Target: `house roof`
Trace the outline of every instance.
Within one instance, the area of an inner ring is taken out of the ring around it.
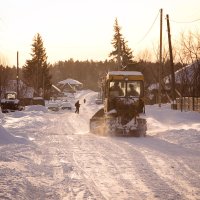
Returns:
[[[197,61],[184,67],[180,69],[175,72],[175,79],[176,83],[181,83],[183,79],[184,80],[192,80],[194,77],[196,72],[196,68],[198,68],[200,64],[200,61]],[[165,83],[169,83],[171,78],[171,75],[168,76],[163,79],[167,82]]]
[[[183,79],[184,80],[192,80],[193,76],[194,78],[195,73],[195,69],[200,66],[200,61],[197,61],[184,67],[180,69],[175,72],[175,82],[177,83],[181,83]],[[157,83],[153,83],[155,84],[151,84],[148,88],[150,90],[157,89],[159,88],[159,84]],[[163,79],[165,83],[165,84],[169,84],[171,80],[171,74],[167,76],[163,78]]]
[[[58,82],[59,85],[64,85],[68,84],[73,85],[82,85],[82,83],[76,80],[72,79],[68,78],[70,79],[68,79]]]

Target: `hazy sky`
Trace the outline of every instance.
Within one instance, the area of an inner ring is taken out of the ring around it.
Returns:
[[[119,24],[122,29],[121,32],[127,41],[129,46],[133,51],[134,57],[146,48],[151,51],[154,45],[158,45],[160,28],[159,25],[159,10],[163,8],[163,38],[167,41],[166,22],[165,18],[168,13],[171,20],[179,22],[189,22],[200,18],[200,0],[0,0],[0,47],[1,61],[9,65],[16,65],[16,52],[19,51],[19,65],[23,67],[26,59],[30,59],[31,47],[35,33],[41,34],[48,57],[48,62],[53,63],[60,60],[64,61],[72,58],[75,60],[88,60],[92,59],[96,61],[108,59],[108,55],[112,50],[111,42],[114,32],[113,27],[115,19],[117,16]],[[181,32],[191,30],[199,30],[200,26],[200,20],[193,23],[180,23],[170,22],[171,27],[172,41],[175,41]],[[157,16],[158,16],[153,26],[152,25]]]

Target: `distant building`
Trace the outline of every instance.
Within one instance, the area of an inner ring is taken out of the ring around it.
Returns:
[[[57,86],[60,90],[61,89],[62,92],[66,92],[75,93],[77,89],[78,90],[81,89],[83,86],[84,85],[80,82],[76,80],[72,79],[68,78],[70,79],[68,79],[58,82]]]
[[[175,72],[175,77],[176,93],[176,97],[200,97],[200,61],[197,61],[184,67],[180,69]],[[167,100],[170,101],[171,91],[171,75],[170,75],[163,78],[163,87],[161,87],[162,97],[163,97]],[[158,102],[158,91],[159,85],[158,83],[154,83],[148,87],[148,96],[151,102],[156,103]],[[163,103],[166,100],[162,100]],[[164,97],[166,96],[167,98]]]
[[[7,85],[6,88],[7,91],[13,91],[17,92],[17,80],[9,80]],[[23,88],[25,84],[24,84],[22,80],[19,80],[18,85],[19,90]]]
[[[181,96],[193,96],[199,97],[200,95],[200,61],[197,61],[184,67],[175,72],[175,75],[176,89],[180,92]],[[171,82],[171,76],[167,76],[169,77],[166,77],[166,84],[170,84]]]
[[[29,87],[21,80],[19,80],[18,85],[19,94],[19,98],[33,98],[35,92],[33,87]],[[6,88],[7,91],[13,91],[17,92],[17,81],[15,80],[9,80],[7,85]]]

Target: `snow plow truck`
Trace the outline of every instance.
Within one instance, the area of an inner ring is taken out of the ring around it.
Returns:
[[[114,136],[134,136],[138,137],[146,135],[147,125],[145,117],[144,91],[144,77],[142,73],[137,71],[111,71],[107,73],[107,74],[103,82],[103,97],[104,107],[95,113],[95,114],[90,120],[90,132],[95,134],[107,136],[109,135]]]

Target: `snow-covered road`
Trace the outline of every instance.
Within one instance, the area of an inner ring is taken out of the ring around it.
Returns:
[[[160,109],[154,106],[147,106],[146,110],[147,114],[148,126],[147,136],[142,138],[122,137],[101,137],[89,133],[89,118],[102,106],[98,106],[93,102],[96,97],[96,93],[89,91],[84,91],[75,97],[81,101],[80,115],[65,110],[57,113],[37,111],[34,112],[26,111],[5,115],[0,124],[10,133],[31,139],[31,142],[25,143],[9,143],[0,146],[0,199],[37,199],[42,200],[46,199],[55,200],[107,199],[120,200],[124,199],[147,200],[155,199],[166,200],[183,200],[187,199],[195,200],[200,199],[200,113],[182,113],[165,108]],[[82,103],[85,97],[86,103]]]

